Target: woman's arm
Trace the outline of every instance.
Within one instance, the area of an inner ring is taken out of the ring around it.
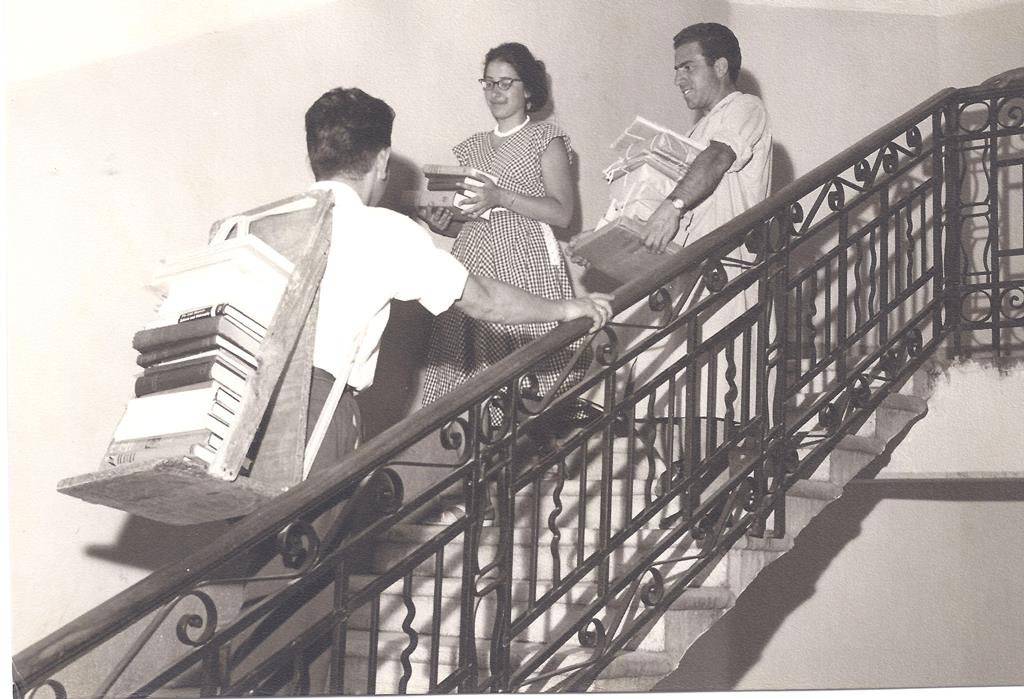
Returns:
[[[570,223],[576,206],[568,155],[563,138],[554,138],[541,155],[541,169],[546,195],[542,197],[533,197],[501,188],[490,182],[478,187],[473,185],[467,188],[475,195],[466,201],[473,205],[467,209],[467,213],[476,214],[498,206],[562,229]]]

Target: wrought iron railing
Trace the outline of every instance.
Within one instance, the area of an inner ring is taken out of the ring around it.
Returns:
[[[239,523],[184,561],[167,566],[14,657],[16,692],[76,697],[163,695],[183,686],[205,695],[309,694],[309,659],[320,654],[330,666],[329,694],[586,689],[617,656],[634,648],[676,598],[713,576],[718,563],[741,537],[769,540],[786,537],[785,491],[811,475],[841,438],[854,430],[952,334],[955,350],[1008,352],[1020,327],[1024,274],[1012,261],[1024,252],[1024,93],[1019,89],[946,89],[616,292],[616,321],[592,339],[597,363],[585,380],[554,395],[537,396],[530,368],[586,331],[584,320],[566,324],[368,442],[336,471],[311,478]],[[418,523],[442,494],[466,510],[444,525]],[[551,418],[584,399],[601,406],[567,431]],[[434,485],[405,497],[400,471],[411,467],[436,474]],[[343,502],[337,534],[322,541],[308,522]],[[283,621],[319,590],[324,600],[292,635]]]

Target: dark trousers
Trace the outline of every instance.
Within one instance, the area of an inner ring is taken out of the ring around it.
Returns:
[[[240,662],[236,676],[240,676],[309,628],[333,609],[333,586],[328,579],[323,586],[318,586],[302,599],[272,613],[254,634],[236,648]],[[361,417],[358,405],[351,391],[345,391],[340,400],[310,471],[310,477],[335,467],[346,456],[356,449],[361,441]],[[326,694],[330,649],[319,642],[295,667],[300,675],[308,675],[289,694],[319,695]],[[311,385],[306,434],[308,440],[334,381],[333,376],[314,367]],[[254,552],[253,565],[254,575],[262,577],[290,572],[282,564],[278,555]],[[325,539],[344,505],[343,501],[314,518],[312,525],[321,541]],[[246,604],[252,604],[280,587],[281,582],[273,583],[254,583],[246,586],[245,596]],[[287,684],[294,679],[289,668],[283,668],[282,681]]]

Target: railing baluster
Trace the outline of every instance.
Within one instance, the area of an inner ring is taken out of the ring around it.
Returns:
[[[709,454],[717,447],[717,406],[719,397],[717,384],[718,362],[717,347],[708,348],[707,355],[707,397],[705,423],[705,436],[704,455]]]
[[[419,636],[413,625],[416,614],[416,607],[414,602],[412,584],[413,574],[410,570],[403,578],[402,599],[407,611],[402,623],[402,631],[407,635],[409,642],[400,655],[399,659],[402,667],[402,674],[399,680],[397,694],[406,694],[413,670],[410,658],[418,646]],[[434,613],[435,617],[440,617],[440,610],[435,603]],[[379,618],[379,596],[375,602],[376,612]],[[372,652],[376,654],[377,643],[375,638]]]
[[[751,379],[753,374],[752,357],[752,342],[753,326],[749,326],[743,330],[741,377],[741,403],[740,422],[742,426],[746,426],[750,420],[750,405]]]
[[[1001,243],[998,225],[999,197],[999,170],[998,145],[996,137],[992,136],[985,141],[987,145],[988,167],[987,173],[988,181],[988,239],[990,243],[990,259],[991,275],[990,279],[992,336],[991,343],[997,358],[1004,354],[1001,339],[1001,292],[1002,266],[1000,258],[1001,252]],[[998,127],[998,120],[991,117],[989,128],[994,132]],[[995,109],[994,100],[990,103],[990,109]]]
[[[944,165],[944,135],[942,129],[942,111],[938,110],[931,117],[933,139],[932,150],[932,192],[931,196],[932,206],[931,212],[932,218],[931,234],[932,238],[932,269],[933,273],[932,294],[933,299],[940,299],[946,287],[943,263],[943,184],[945,180]],[[943,324],[943,303],[934,303],[932,319],[932,335],[937,336],[941,333]],[[954,333],[954,343],[956,338]]]
[[[342,557],[335,567],[335,579],[333,601],[334,611],[341,617],[333,621],[331,629],[331,640],[329,682],[330,694],[335,695],[345,694],[344,683],[347,649],[349,580],[348,569],[348,562]]]
[[[823,328],[824,332],[823,343],[823,351],[827,353],[831,354],[834,348],[832,342],[832,325],[833,321],[832,290],[833,279],[832,270],[832,258],[827,256],[824,262],[825,279],[824,286],[824,315]]]
[[[379,593],[373,597],[370,607],[370,617],[368,635],[367,671],[366,690],[366,695],[376,695],[378,664],[378,650],[380,627],[380,616],[381,594]]]
[[[839,216],[838,247],[839,251],[837,300],[836,309],[837,318],[836,343],[839,350],[837,358],[837,379],[840,384],[845,384],[848,377],[848,369],[847,364],[849,356],[848,337],[848,277],[848,215],[846,211],[842,211]]]
[[[438,684],[442,622],[443,612],[444,557],[443,559],[444,548],[440,548],[434,556],[433,605],[434,612],[431,622],[431,629],[430,634],[431,642],[429,676],[429,691],[433,692]]]

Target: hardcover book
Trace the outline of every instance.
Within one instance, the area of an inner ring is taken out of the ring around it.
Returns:
[[[251,375],[253,367],[240,359],[235,355],[222,348],[216,347],[207,350],[172,358],[152,364],[145,368],[144,374],[172,369],[177,367],[215,358],[221,363],[227,366],[239,375],[247,377]]]
[[[229,353],[255,370],[257,363],[255,355],[249,349],[239,345],[223,335],[213,334],[163,345],[142,353],[136,359],[136,363],[143,368],[172,360],[188,358],[212,350],[221,350]]]
[[[423,174],[429,181],[434,180],[441,181],[446,180],[470,179],[482,184],[485,179],[495,182],[496,178],[491,174],[469,166],[434,164],[427,164],[422,167]]]
[[[212,381],[185,389],[171,390],[151,394],[128,401],[121,419],[113,435],[113,442],[179,433],[207,430],[221,437],[226,436],[230,424],[240,405],[240,396]]]
[[[200,307],[183,312],[178,318],[179,323],[206,317],[223,316],[250,332],[253,336],[260,340],[266,336],[267,328],[236,307],[226,303]]]
[[[253,355],[257,353],[261,338],[255,336],[248,330],[239,325],[228,316],[221,315],[195,319],[164,326],[141,330],[134,335],[132,344],[133,348],[142,353],[179,343],[188,340],[214,335],[221,335]]]
[[[496,183],[497,179],[494,175],[472,167],[465,166],[428,164],[423,166],[422,170],[427,180],[426,190],[410,192],[409,198],[416,207],[443,207],[452,212],[454,221],[465,221],[477,218],[489,219],[491,209],[478,216],[469,216],[465,210],[469,205],[464,202],[473,193],[466,188],[470,185],[481,186],[487,181]]]
[[[219,356],[214,355],[188,359],[169,365],[158,364],[146,369],[135,381],[135,396],[139,397],[153,393],[213,381],[239,395],[244,388],[247,376],[229,365]]]
[[[223,437],[209,430],[202,429],[189,432],[115,441],[109,445],[103,459],[103,467],[108,468],[161,459],[194,458],[205,464],[210,463],[217,449],[223,442]]]

